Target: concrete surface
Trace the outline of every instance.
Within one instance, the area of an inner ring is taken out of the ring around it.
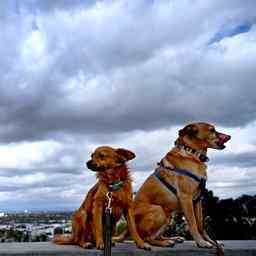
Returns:
[[[85,250],[77,246],[67,245],[57,245],[47,242],[40,242],[38,243],[2,243],[0,246],[0,255],[11,255],[46,256],[60,255],[63,256],[81,256],[79,255],[94,256],[103,255],[103,252],[95,249]],[[173,248],[165,248],[153,247],[151,251],[146,251],[139,249],[137,249],[133,242],[128,241],[117,245],[112,249],[112,255],[115,256],[130,256],[134,255],[141,256],[203,256],[217,255],[216,254],[214,249],[201,249],[196,247],[192,241],[186,241],[182,244],[178,244]],[[256,240],[252,240],[250,241],[224,241],[225,256],[256,256]]]

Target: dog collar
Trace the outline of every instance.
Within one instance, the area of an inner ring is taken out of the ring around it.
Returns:
[[[186,145],[175,145],[179,148],[184,150],[189,153],[193,154],[195,156],[202,162],[208,162],[209,160],[209,158],[204,154],[199,151],[192,148]]]
[[[108,189],[109,187],[109,191],[114,192],[112,191],[117,191],[123,187],[123,183],[125,182],[118,180],[117,181],[113,181],[110,185],[109,183]]]

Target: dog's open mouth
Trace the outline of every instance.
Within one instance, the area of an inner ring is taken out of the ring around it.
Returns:
[[[226,146],[225,147],[224,142],[220,141],[217,141],[216,143],[219,148],[220,149],[224,149]]]
[[[231,136],[229,135],[224,134],[220,133],[217,134],[218,138],[218,141],[216,142],[217,146],[221,149],[224,149],[226,147],[225,144],[225,143],[231,139]]]

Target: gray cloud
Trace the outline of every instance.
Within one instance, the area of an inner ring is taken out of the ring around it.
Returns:
[[[227,126],[237,126],[246,124],[255,119],[255,91],[252,81],[254,74],[253,66],[255,66],[254,49],[250,44],[246,54],[241,53],[233,60],[237,47],[226,52],[225,45],[204,45],[215,32],[216,28],[211,24],[210,28],[205,29],[205,23],[201,21],[202,15],[209,15],[209,10],[202,11],[198,9],[193,9],[187,25],[180,24],[179,30],[173,30],[181,23],[177,14],[170,18],[170,14],[173,10],[168,3],[155,4],[154,9],[145,7],[142,18],[140,12],[131,13],[124,9],[124,5],[116,6],[113,2],[109,6],[104,5],[97,15],[85,15],[77,11],[73,17],[62,15],[45,14],[38,17],[39,31],[29,31],[28,26],[29,22],[23,17],[22,24],[28,27],[22,31],[21,40],[17,38],[18,25],[13,25],[13,32],[7,35],[11,39],[10,48],[14,54],[7,52],[7,59],[10,59],[10,66],[3,65],[9,72],[4,72],[1,81],[2,109],[0,137],[3,142],[25,140],[35,140],[44,138],[57,132],[83,133],[94,134],[117,133],[135,130],[152,130],[194,120],[206,120]],[[37,33],[45,48],[39,60],[33,60],[33,56],[19,56],[16,51],[21,50],[31,33]],[[250,6],[240,6],[236,3],[230,11],[233,25],[241,21],[241,16]],[[253,27],[244,38],[241,43],[251,40],[255,37],[255,31]],[[225,17],[221,20],[212,15],[212,22],[217,22],[217,26],[226,22]],[[113,15],[108,22],[103,22],[107,18],[104,13],[104,7]],[[102,14],[102,23],[95,23],[99,16]],[[209,6],[217,12],[219,5]],[[249,20],[251,15],[247,15],[244,19]],[[222,6],[223,10],[227,11],[226,6]],[[117,27],[112,29],[112,23]],[[5,48],[1,47],[4,55]],[[163,10],[168,6],[168,11]]]
[[[101,1],[97,3],[93,1],[43,1],[35,1],[8,1],[0,3],[1,34],[0,49],[0,141],[2,145],[35,141],[39,143],[50,139],[58,142],[62,145],[53,153],[44,157],[37,163],[29,168],[0,168],[0,175],[3,179],[1,192],[21,191],[24,205],[37,201],[28,197],[37,190],[46,188],[45,201],[57,202],[51,193],[59,193],[77,183],[85,171],[81,169],[81,165],[96,146],[103,144],[127,147],[135,150],[137,154],[136,162],[130,164],[133,171],[150,171],[174,141],[178,128],[191,121],[202,120],[226,127],[240,127],[246,129],[246,125],[256,121],[256,93],[254,83],[256,60],[255,42],[256,28],[254,24],[247,33],[239,34],[226,38],[226,31],[232,31],[243,23],[255,23],[255,1],[233,1],[229,3],[222,1],[197,1],[192,5],[187,1]],[[230,154],[214,158],[215,165],[224,165],[226,169],[235,166],[243,168],[255,167],[253,153],[243,154]],[[22,189],[23,184],[5,184],[4,179],[21,179],[29,175],[35,175],[40,172],[50,176],[43,181],[33,182]],[[77,202],[82,198],[76,195],[83,190],[79,185],[75,192]],[[217,33],[219,42],[209,44]],[[67,205],[72,205],[72,196],[70,196]],[[169,130],[173,126],[176,130]]]
[[[229,166],[236,166],[244,168],[256,167],[256,151],[250,151],[248,152],[239,153],[233,154],[229,154],[221,157],[217,157],[215,163],[217,164]]]

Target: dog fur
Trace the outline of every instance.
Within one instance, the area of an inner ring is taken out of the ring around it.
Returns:
[[[74,213],[72,221],[72,235],[70,236],[56,235],[52,241],[58,244],[76,244],[84,248],[92,248],[96,242],[96,249],[104,249],[102,216],[105,208],[107,200],[106,195],[108,191],[108,186],[114,181],[122,181],[123,185],[119,190],[112,192],[112,201],[113,231],[115,231],[115,226],[123,212],[126,218],[128,228],[137,246],[144,249],[150,249],[150,246],[141,239],[137,232],[135,224],[132,186],[131,179],[126,163],[128,161],[135,158],[135,154],[128,150],[119,148],[118,150],[107,146],[103,146],[96,149],[87,163],[87,167],[97,173],[98,182],[92,187],[78,210]]]
[[[175,239],[169,238],[163,238],[162,234],[169,223],[171,218],[171,214],[175,211],[184,213],[191,235],[199,247],[209,248],[216,244],[209,238],[204,228],[203,221],[202,206],[201,201],[193,205],[193,199],[199,192],[198,183],[192,179],[164,168],[160,171],[160,175],[177,190],[177,195],[168,190],[154,175],[150,175],[139,190],[135,198],[135,220],[138,231],[141,237],[151,245],[160,246],[171,246],[175,243]],[[213,125],[206,123],[199,122],[190,124],[179,131],[179,135],[174,148],[169,151],[161,161],[164,167],[174,167],[185,169],[197,176],[207,178],[207,167],[205,163],[200,161],[198,157],[181,148],[182,144],[202,153],[206,156],[208,148],[221,149],[225,148],[224,143],[228,141],[231,137],[230,136],[216,131]],[[126,237],[125,232],[115,239],[119,242]]]

